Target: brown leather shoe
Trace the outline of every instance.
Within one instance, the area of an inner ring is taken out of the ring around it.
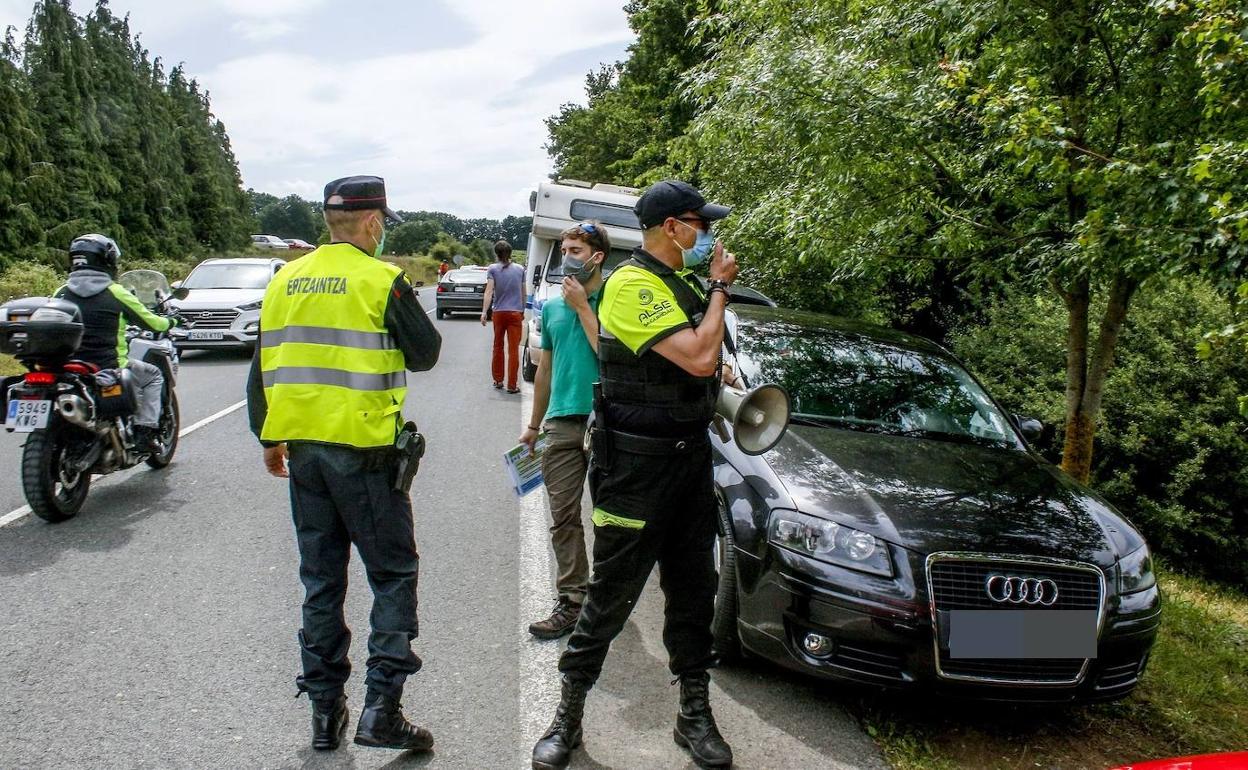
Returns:
[[[572,632],[581,613],[582,605],[561,597],[556,604],[552,613],[548,618],[534,623],[529,626],[529,632],[537,638],[545,640],[556,639]]]

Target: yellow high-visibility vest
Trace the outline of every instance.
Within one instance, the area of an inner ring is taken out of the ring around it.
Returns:
[[[407,390],[403,355],[384,326],[384,316],[395,279],[402,271],[396,266],[374,259],[354,246],[340,243],[322,246],[282,268],[267,287],[261,311],[261,366],[268,411],[260,438],[273,442],[308,441],[362,448],[393,446],[401,421],[401,413]]]

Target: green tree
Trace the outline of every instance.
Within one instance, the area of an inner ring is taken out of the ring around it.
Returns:
[[[284,238],[298,238],[314,244],[319,236],[319,212],[315,211],[310,203],[294,194],[269,203],[259,210],[257,217],[260,232]]]
[[[28,187],[33,205],[44,227],[47,241],[54,248],[65,249],[74,236],[90,230],[118,232],[118,208],[115,200],[121,184],[107,161],[97,106],[98,85],[92,52],[84,37],[81,22],[71,11],[68,0],[43,0],[36,5],[27,28],[23,49],[24,68],[34,98],[36,123],[42,138],[42,153],[34,165],[39,184]]]
[[[690,35],[690,23],[717,8],[718,0],[632,0],[624,7],[637,38],[625,62],[600,68],[586,77],[587,106],[568,103],[546,121],[550,138],[546,148],[555,162],[557,176],[628,185],[644,185],[675,174],[694,180],[697,168],[684,136],[694,113],[694,103],[681,88],[683,74],[708,54],[707,37]]]
[[[153,60],[131,32],[128,19],[114,16],[107,0],[100,0],[84,20],[72,14],[68,0],[41,0],[34,7],[19,54],[10,32],[6,33],[0,64],[0,117],[0,256],[31,256],[62,268],[68,242],[85,231],[104,231],[118,240],[127,256],[148,259],[162,254],[239,245],[246,236],[250,219],[237,168],[224,128],[212,115],[207,98],[177,70],[167,79],[159,60]]]
[[[1201,95],[1204,100],[1204,115],[1223,130],[1202,147],[1187,171],[1209,201],[1209,216],[1216,229],[1215,237],[1231,252],[1241,273],[1247,268],[1245,257],[1248,253],[1248,172],[1248,50],[1248,9],[1241,3],[1224,0],[1196,0],[1193,4],[1197,19],[1185,29],[1184,39],[1195,51],[1202,82]],[[1206,334],[1197,347],[1197,355],[1208,362],[1218,347],[1238,345],[1241,351],[1248,351],[1248,321],[1244,320],[1240,317]],[[1237,307],[1241,309],[1248,300],[1248,282],[1240,284],[1237,291]],[[1239,396],[1239,408],[1242,415],[1248,417],[1248,396]]]
[[[393,229],[387,240],[388,249],[391,253],[399,255],[414,255],[426,253],[437,241],[438,236],[442,231],[437,221],[426,219],[420,220],[408,220]]]
[[[1109,370],[1134,294],[1144,282],[1186,273],[1234,273],[1235,261],[1208,218],[1208,201],[1183,169],[1196,161],[1221,120],[1202,113],[1196,58],[1182,36],[1194,19],[1190,7],[1178,4],[1075,0],[985,4],[976,0],[814,0],[798,5],[782,0],[736,1],[705,22],[714,41],[714,57],[688,80],[702,110],[692,130],[709,191],[739,205],[740,216],[729,228],[768,271],[792,274],[809,264],[832,280],[855,280],[869,287],[898,278],[918,287],[930,282],[938,264],[984,294],[1003,284],[1050,288],[1062,299],[1067,319],[1063,467],[1078,479],[1089,478],[1095,432]],[[1104,298],[1104,313],[1095,321],[1090,310],[1096,297]]]
[[[26,185],[32,173],[32,164],[40,152],[40,136],[32,110],[32,100],[23,74],[17,66],[15,46],[11,36],[6,36],[0,51],[0,266],[16,258],[31,256],[42,243],[43,234],[38,217],[30,205]]]

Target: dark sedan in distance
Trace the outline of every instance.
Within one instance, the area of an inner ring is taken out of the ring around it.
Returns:
[[[436,292],[436,315],[438,319],[446,318],[456,312],[472,312],[479,315],[483,308],[484,294],[488,276],[487,271],[482,268],[467,267],[449,271],[438,281]]]
[[[714,626],[717,650],[729,659],[742,649],[807,674],[899,688],[927,687],[952,695],[1016,701],[1086,701],[1119,699],[1132,692],[1143,672],[1160,623],[1160,598],[1146,541],[1122,514],[1029,449],[1023,435],[1039,433],[1039,423],[1007,415],[953,356],[934,343],[909,335],[822,315],[760,307],[738,307],[734,311],[739,369],[750,384],[777,383],[789,390],[793,407],[789,432],[771,452],[752,458],[713,431],[716,488],[721,504],[717,557],[721,577]]]

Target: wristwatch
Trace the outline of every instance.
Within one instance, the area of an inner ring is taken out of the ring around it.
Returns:
[[[712,279],[708,281],[708,295],[717,291],[721,291],[725,298],[726,303],[731,303],[731,295],[728,282],[718,279]]]

